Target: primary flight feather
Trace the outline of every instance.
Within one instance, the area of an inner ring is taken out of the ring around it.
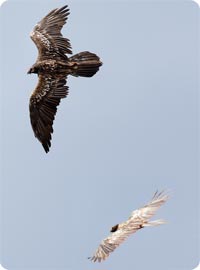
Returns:
[[[106,259],[110,254],[112,252],[123,242],[132,234],[145,227],[156,226],[165,223],[165,221],[161,220],[149,221],[154,216],[156,212],[168,199],[168,195],[163,192],[156,192],[153,197],[151,201],[143,207],[139,209],[132,212],[128,220],[120,224],[118,224],[112,227],[110,236],[109,236],[102,241],[96,251],[92,257],[89,257],[89,259],[95,262],[97,261],[100,262]]]
[[[45,151],[48,152],[51,145],[51,138],[53,131],[53,123],[57,109],[61,99],[66,97],[68,93],[68,86],[66,86],[67,75],[87,77],[92,77],[99,69],[102,64],[99,57],[96,54],[85,51],[69,57],[65,54],[72,54],[70,41],[62,36],[61,30],[68,18],[69,10],[67,5],[59,9],[54,9],[49,13],[38,23],[36,25],[30,35],[38,49],[38,57],[35,64],[29,69],[28,73],[34,73],[38,74],[38,83],[30,98],[30,104],[29,104],[31,124],[35,135],[42,144]]]

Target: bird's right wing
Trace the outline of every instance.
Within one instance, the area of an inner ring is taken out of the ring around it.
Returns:
[[[29,107],[30,111],[30,118],[32,126],[34,133],[37,138],[42,144],[46,152],[48,152],[51,145],[51,133],[53,133],[53,122],[57,111],[57,107],[59,104],[61,99],[66,97],[68,93],[68,86],[66,86],[66,76],[41,75],[39,75],[39,80],[35,90],[34,91],[31,96],[30,101]]]
[[[129,224],[120,225],[120,228],[116,231],[112,233],[100,243],[100,244],[93,256],[89,258],[92,261],[97,262],[95,261],[101,262],[101,261],[106,259],[110,254],[112,252],[123,242],[132,234],[138,230],[139,229],[138,224],[133,223],[129,222]]]

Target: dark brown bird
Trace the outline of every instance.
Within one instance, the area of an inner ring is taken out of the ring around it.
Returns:
[[[66,22],[70,13],[67,5],[61,8],[53,10],[38,23],[36,25],[30,35],[31,38],[37,46],[39,53],[36,63],[29,69],[28,74],[33,73],[38,74],[39,79],[36,87],[31,96],[29,108],[30,108],[30,118],[32,127],[35,135],[42,144],[46,152],[48,152],[51,145],[51,135],[53,132],[53,123],[57,109],[61,99],[66,97],[68,93],[68,86],[66,86],[67,75],[87,77],[92,77],[99,69],[102,64],[99,58],[96,54],[85,51],[77,54],[69,58],[66,54],[72,54],[70,42],[68,39],[63,37],[61,33],[61,29]]]

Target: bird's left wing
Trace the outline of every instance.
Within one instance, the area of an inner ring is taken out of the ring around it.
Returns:
[[[67,19],[69,14],[69,10],[67,5],[61,8],[53,10],[44,17],[41,21],[37,23],[30,35],[31,38],[37,46],[39,53],[38,58],[38,62],[49,58],[54,59],[67,59],[66,53],[72,54],[71,45],[69,39],[62,37],[61,30]]]
[[[149,221],[155,214],[158,209],[168,200],[169,196],[167,193],[161,192],[156,191],[150,202],[148,203],[144,206],[132,212],[131,216],[129,217],[128,221],[132,221],[137,222],[143,224]]]
[[[100,243],[100,244],[93,256],[89,258],[92,261],[97,262],[95,261],[101,262],[101,261],[106,259],[110,254],[112,252],[123,242],[132,234],[138,230],[139,228],[138,224],[133,223],[129,222],[128,224],[125,223],[120,225],[120,228],[116,231],[112,233]]]
[[[68,93],[68,86],[66,86],[66,76],[41,75],[39,75],[39,80],[35,90],[34,91],[31,96],[30,101],[29,107],[30,111],[30,118],[32,126],[34,133],[37,138],[42,144],[46,152],[48,152],[51,145],[51,133],[53,133],[53,123],[57,109],[61,99],[66,97]]]

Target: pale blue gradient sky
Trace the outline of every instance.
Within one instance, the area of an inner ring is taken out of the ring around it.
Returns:
[[[199,260],[197,219],[198,209],[197,173],[198,169],[197,150],[197,95],[198,87],[197,54],[198,45],[197,26],[198,6],[192,1],[62,1],[18,1],[10,0],[1,7],[1,78],[2,137],[1,141],[2,147],[2,229],[1,262],[7,269],[56,269],[63,268],[73,270],[81,269],[112,270],[130,269],[149,270],[193,269]],[[71,13],[67,24],[61,32],[70,39],[74,53],[86,50],[97,53],[101,58],[104,64],[97,75],[90,79],[69,77],[68,82],[70,94],[59,107],[55,123],[51,151],[46,155],[39,142],[35,139],[30,125],[28,105],[29,97],[37,82],[37,76],[25,74],[37,58],[37,49],[29,37],[29,33],[37,22],[52,9],[66,4],[70,6]],[[113,253],[106,262],[99,265],[86,260],[93,253],[102,239],[108,235],[111,226],[126,219],[132,210],[145,204],[157,189],[164,189],[172,190],[171,200],[159,211],[157,217],[166,219],[168,224],[160,227],[144,229],[133,236]]]

